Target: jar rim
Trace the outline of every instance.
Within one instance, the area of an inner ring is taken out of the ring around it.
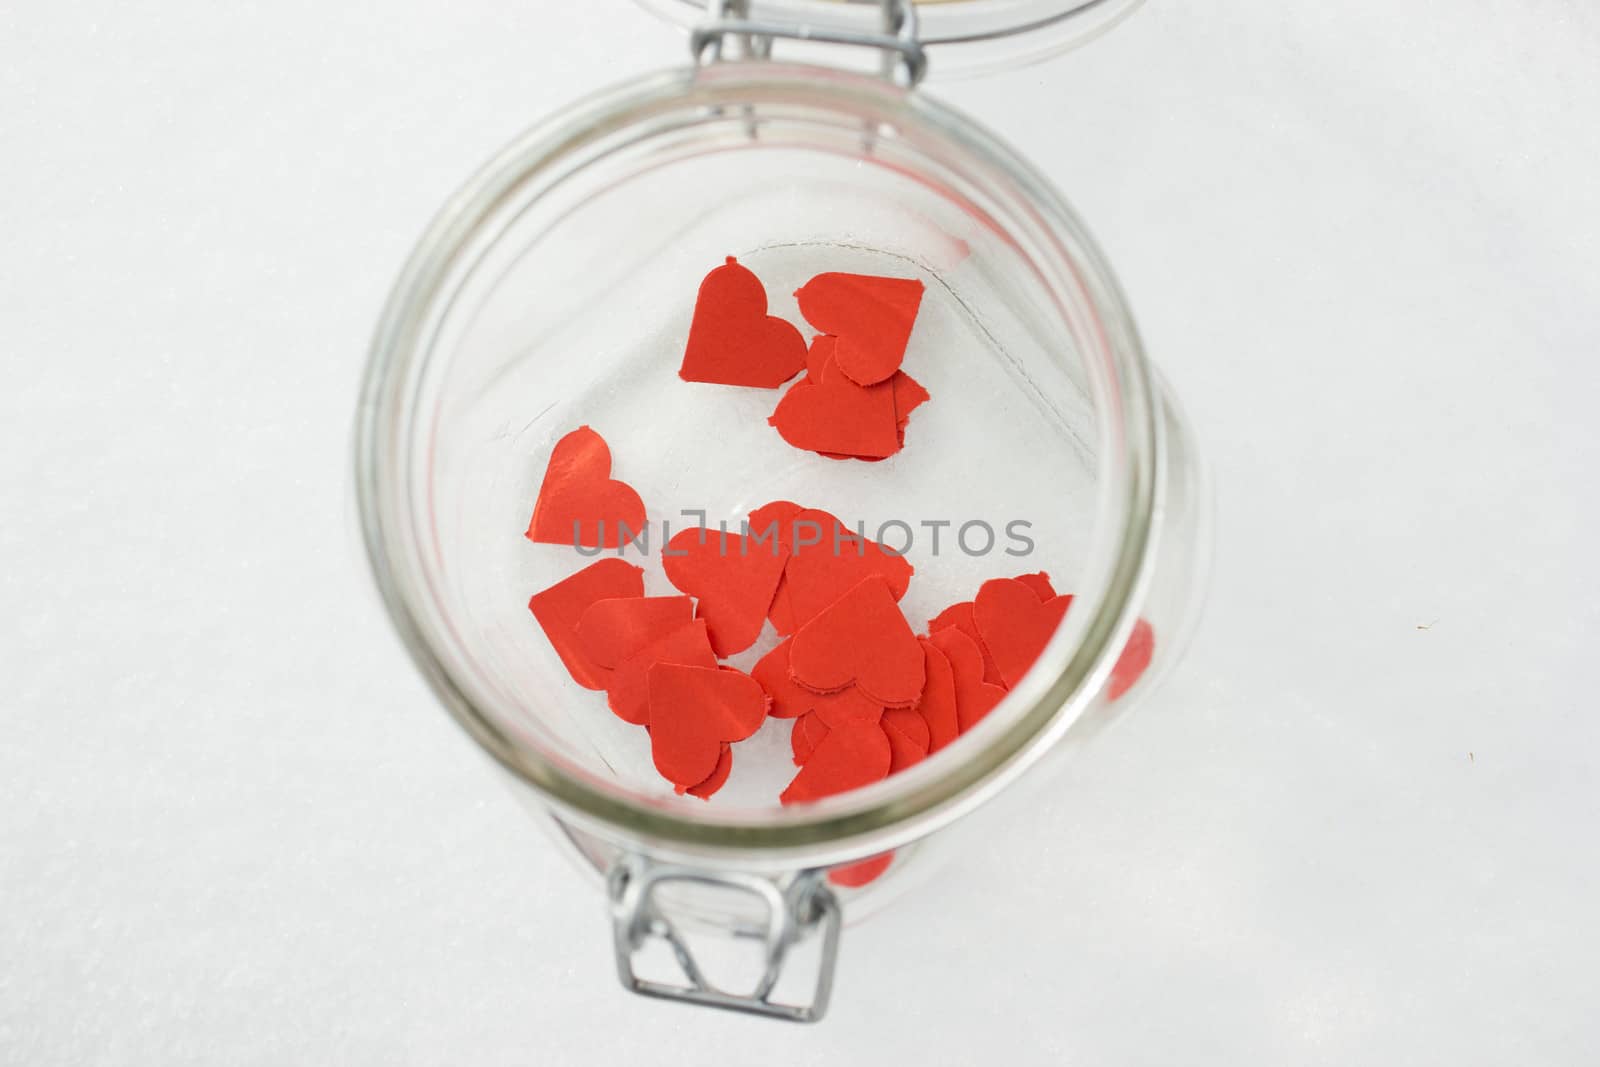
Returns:
[[[388,298],[371,342],[357,413],[354,457],[358,503],[369,564],[386,609],[408,652],[448,712],[506,769],[536,790],[564,820],[617,841],[712,862],[758,854],[772,863],[818,865],[892,848],[921,837],[983,803],[1051,748],[1096,697],[1132,625],[1155,544],[1164,445],[1151,374],[1123,297],[1101,253],[1066,202],[1032,166],[973,121],[917,92],[908,92],[872,76],[772,62],[752,62],[670,70],[630,80],[569,107],[527,131],[472,177],[443,207],[414,247]],[[704,108],[707,93],[729,105],[800,90],[818,107],[882,112],[885,119],[935,132],[1005,172],[1032,211],[1030,223],[1041,228],[1091,287],[1082,297],[1095,313],[1115,379],[1121,467],[1102,479],[1095,523],[1117,515],[1115,528],[1094,540],[1103,546],[1104,578],[1092,612],[1072,612],[1022,682],[963,739],[965,759],[929,759],[878,785],[812,804],[759,813],[713,811],[694,817],[568,773],[559,762],[511,735],[480,692],[452,672],[430,637],[417,586],[394,561],[406,537],[390,507],[395,474],[385,443],[392,442],[409,372],[426,351],[418,342],[422,318],[441,296],[451,266],[506,194],[530,175],[568,157],[589,140],[626,127],[632,115],[678,98]]]

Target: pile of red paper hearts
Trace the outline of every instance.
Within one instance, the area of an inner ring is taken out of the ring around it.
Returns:
[[[1046,572],[985,581],[975,600],[956,604],[932,619],[927,635],[913,638],[901,615],[886,605],[881,579],[866,579],[762,659],[751,672],[768,693],[772,717],[796,719],[790,738],[794,761],[801,769],[779,799],[785,804],[815,800],[869,785],[921,761],[976,725],[1029,670],[1063,618],[1073,597],[1056,593]],[[1148,666],[1153,650],[1153,630],[1141,619],[1113,671],[1108,699],[1120,697]],[[892,851],[828,872],[831,882],[857,888],[877,878],[893,861]],[[912,703],[902,701],[918,673],[923,682]]]
[[[645,597],[642,568],[618,559],[603,559],[530,598],[529,607],[575,681],[586,688],[606,691],[608,706],[620,719],[649,728],[654,766],[680,792],[708,798],[724,785],[732,766],[731,745],[752,735],[766,719],[768,701],[760,686],[748,675],[720,664],[709,642],[706,621],[694,618],[694,602],[687,596]]]
[[[642,568],[618,558],[602,559],[532,597],[528,606],[575,682],[605,693],[612,713],[649,731],[654,765],[677,791],[708,799],[729,779],[735,744],[753,735],[768,717],[793,720],[791,744],[798,771],[778,798],[784,804],[810,802],[870,785],[937,752],[977,724],[1031,668],[1072,604],[1042,572],[986,581],[975,597],[939,612],[919,637],[898,606],[915,572],[906,560],[825,511],[777,500],[751,512],[738,533],[694,527],[672,536],[661,552],[666,577],[683,595],[645,596]],[[526,536],[537,542],[616,548],[645,526],[645,507],[633,488],[612,477],[611,455],[601,436],[585,425],[562,438],[554,448]],[[1111,674],[1108,697],[1115,701],[1133,685],[1151,662],[1155,635],[1141,619]],[[753,647],[769,621],[782,639],[747,674],[720,661]],[[888,867],[890,853],[829,873],[838,884],[863,885]]]
[[[970,666],[980,665],[982,685],[1005,691],[1015,686],[1033,665],[1066,614],[1073,600],[1072,594],[1057,595],[1046,573],[1039,573],[985,581],[974,600],[957,603],[936,615],[928,626],[935,640],[942,640],[953,663],[958,655]],[[1155,634],[1147,621],[1139,619],[1112,672],[1106,698],[1116,701],[1137,681],[1152,660]]]
[[[858,692],[863,722],[877,709],[866,706],[874,699],[908,708],[921,699],[922,653],[896,604],[913,575],[909,562],[847,528],[834,515],[777,501],[748,516],[748,534],[693,528],[675,534],[661,552],[667,578],[687,596],[646,597],[641,568],[618,559],[602,560],[532,597],[528,605],[574,680],[586,688],[606,691],[610,710],[626,722],[649,727],[655,766],[679,791],[707,798],[725,782],[732,765],[731,745],[754,734],[768,715],[775,691],[792,709],[799,700],[785,662],[782,689],[775,690],[776,676],[756,679],[718,661],[753,646],[769,618],[780,633],[793,636],[778,647],[784,654],[795,641],[819,670],[813,682],[830,706],[847,702]],[[587,468],[587,482],[574,484],[570,454],[581,446],[593,457],[598,436],[586,426],[558,442],[528,536],[535,539],[542,514],[563,514],[568,497],[595,501],[617,497],[590,491],[611,481],[609,462]],[[884,643],[898,635],[903,640],[899,665],[885,668]],[[841,649],[849,649],[862,665],[862,677],[846,676]],[[578,519],[576,531],[603,533],[599,520]]]
[[[782,396],[769,422],[790,445],[836,459],[882,460],[901,450],[911,411],[931,397],[901,366],[925,289],[921,280],[830,272],[817,275],[795,293],[806,321],[819,332],[808,347],[798,330],[783,319],[769,315],[765,288],[754,274],[729,256],[724,265],[711,270],[700,286],[679,376],[685,381],[776,389],[804,370],[804,376]]]
[[[986,630],[972,628],[972,601],[936,616],[925,636],[915,636],[897,611],[889,611],[880,592],[864,581],[767,655],[751,672],[771,697],[771,716],[797,719],[791,739],[794,761],[802,769],[780,798],[785,804],[813,800],[876,782],[942,749],[979,722],[1005,695],[1009,685],[987,667],[994,654],[1015,668],[1017,680],[1042,650],[1060,617],[1055,605],[1071,598],[1057,597],[1044,573],[986,582],[978,600],[1012,614],[985,615]],[[1029,603],[1001,605],[998,599],[1016,588],[1027,594]]]
[[[603,560],[531,598],[530,607],[577,683],[607,692],[610,709],[626,722],[650,726],[656,765],[679,790],[709,796],[727,775],[731,745],[753,734],[767,715],[796,720],[792,742],[799,773],[781,797],[787,803],[821,798],[874,782],[939,750],[980,720],[1030,668],[1071,605],[1071,595],[1057,595],[1045,573],[987,581],[973,600],[956,604],[931,619],[926,636],[917,638],[898,607],[914,573],[909,563],[826,512],[779,500],[752,511],[741,534],[692,527],[673,536],[662,553],[665,575],[685,596],[645,597],[642,569],[619,559]],[[527,535],[536,541],[616,546],[619,524],[642,529],[645,507],[630,486],[611,478],[610,453],[599,434],[583,426],[556,443]],[[1149,665],[1154,635],[1142,619],[1112,674],[1109,697],[1118,698]],[[747,676],[718,662],[752,647],[768,620],[783,639]]]

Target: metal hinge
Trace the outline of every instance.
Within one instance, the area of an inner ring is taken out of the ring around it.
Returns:
[[[817,872],[804,873],[782,888],[773,880],[757,875],[720,873],[653,862],[636,855],[622,858],[608,876],[618,975],[624,987],[634,993],[799,1022],[815,1022],[825,1014],[831,992],[841,921],[839,905]],[[749,994],[730,993],[713,985],[706,977],[678,927],[667,916],[657,891],[675,882],[735,891],[757,898],[765,907],[765,921],[752,926],[731,925],[729,936],[760,939],[765,954],[763,974]],[[816,978],[808,1004],[777,1003],[771,999],[791,948],[809,936],[821,936],[821,949]],[[668,945],[685,980],[679,985],[640,978],[633,963],[641,947],[653,937]]]
[[[745,58],[770,58],[774,39],[786,39],[868,47],[882,51],[884,75],[893,78],[898,68],[910,88],[921,81],[927,70],[927,56],[920,42],[914,0],[879,0],[882,14],[881,31],[875,33],[821,25],[749,18],[750,0],[708,0],[708,20],[691,33],[691,52],[698,64],[725,58],[728,38],[736,39]]]

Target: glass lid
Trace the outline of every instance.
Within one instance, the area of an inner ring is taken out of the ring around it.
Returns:
[[[1112,27],[1139,5],[1142,0],[914,0],[919,38],[929,57],[930,78],[987,72],[1037,61],[1083,42]],[[869,33],[881,29],[885,0],[749,0],[746,17],[753,22],[768,22]],[[638,0],[644,6],[688,28],[703,24],[717,0]]]

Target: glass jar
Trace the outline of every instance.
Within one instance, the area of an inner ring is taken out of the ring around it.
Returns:
[[[575,104],[531,130],[471,179],[430,225],[395,286],[376,333],[360,405],[356,462],[365,538],[378,585],[399,633],[440,700],[607,889],[621,981],[636,992],[808,1021],[825,1011],[840,927],[906,890],[1005,792],[1049,753],[1054,763],[1148,692],[1178,655],[1194,618],[1205,551],[1205,490],[1189,432],[1145,359],[1120,291],[1084,229],[1047,180],[979,125],[891,77],[770,60],[770,36],[749,57],[652,74]],[[527,597],[590,561],[521,538],[553,441],[582,423],[603,430],[618,471],[658,513],[680,507],[734,522],[767,499],[786,498],[876,523],[949,521],[943,554],[922,542],[908,552],[918,571],[903,605],[914,626],[999,574],[1046,569],[1074,604],[1031,671],[984,720],[946,749],[877,785],[808,805],[778,805],[789,740],[781,722],[743,743],[730,785],[710,803],[675,795],[651,769],[647,743],[572,684],[526,610]],[[766,281],[775,313],[801,322],[785,294],[821,270],[914,274],[926,282],[917,373],[934,398],[912,421],[905,451],[883,463],[838,462],[787,448],[763,422],[772,394],[683,384],[675,375],[700,276],[732,254]],[[958,525],[1023,521],[1038,552],[1025,559],[951,548]],[[1130,690],[1110,679],[1131,633],[1142,620],[1156,635],[1150,665]],[[748,991],[736,991],[708,965],[739,944],[760,948]],[[868,45],[895,53],[915,81],[904,23]],[[865,884],[837,873],[877,856],[889,866]],[[720,44],[725,21],[696,42]]]

